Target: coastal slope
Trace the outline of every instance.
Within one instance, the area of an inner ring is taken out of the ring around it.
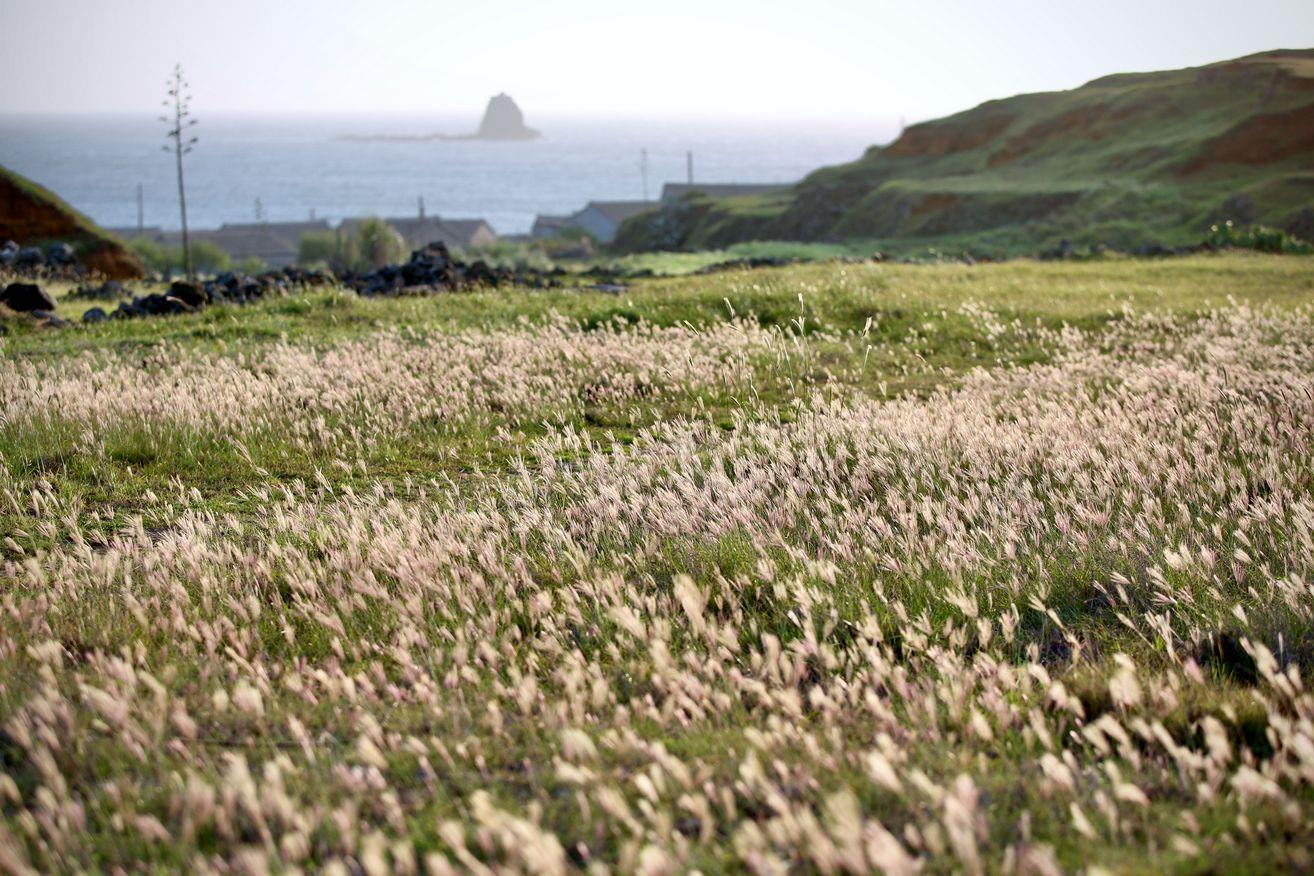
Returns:
[[[26,246],[41,246],[58,241],[71,244],[79,262],[89,270],[111,279],[129,279],[143,276],[142,264],[119,241],[44,187],[8,169],[0,167],[0,242],[11,240]]]
[[[870,239],[906,249],[920,246],[975,247],[1012,253],[1055,247],[1059,242],[1127,248],[1197,242],[1214,221],[1262,222],[1308,236],[1314,221],[1314,50],[1277,50],[1191,69],[1106,76],[1069,91],[1029,94],[988,102],[962,113],[908,127],[893,144],[870,148],[860,160],[815,171],[792,189],[774,195],[720,200],[693,197],[625,224],[617,238],[616,247],[626,251],[715,247],[752,239],[816,241]]]

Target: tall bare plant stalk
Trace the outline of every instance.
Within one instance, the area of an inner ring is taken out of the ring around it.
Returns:
[[[161,104],[172,111],[172,115],[161,115],[160,120],[171,125],[165,137],[174,141],[164,147],[165,152],[172,151],[175,155],[181,220],[183,257],[187,280],[193,281],[195,276],[189,238],[185,192],[183,156],[190,153],[198,138],[186,133],[198,123],[191,117],[190,108],[191,96],[188,84],[183,75],[180,64],[176,64],[172,76],[166,81],[167,97]]]

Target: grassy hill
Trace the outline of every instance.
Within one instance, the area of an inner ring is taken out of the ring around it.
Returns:
[[[1224,219],[1284,226],[1305,237],[1314,225],[1314,50],[1280,50],[1185,70],[1107,76],[1070,91],[1030,94],[992,101],[953,116],[912,126],[889,146],[871,148],[859,161],[815,171],[791,191],[768,196],[718,200],[693,198],[627,223],[616,240],[620,250],[707,248],[752,239],[823,241],[870,239],[897,251],[933,246],[1017,253],[1052,247],[1065,238],[1078,245],[1104,244],[1120,248],[1199,241],[1211,223]]]
[[[43,246],[51,242],[62,241],[72,244],[80,262],[90,269],[113,279],[124,279],[141,276],[144,272],[139,262],[119,241],[44,187],[8,169],[0,167],[0,241],[13,240],[21,244]]]

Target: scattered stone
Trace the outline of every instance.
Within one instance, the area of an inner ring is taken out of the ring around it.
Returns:
[[[131,301],[120,302],[119,306],[111,315],[111,319],[120,319],[144,317],[149,315],[145,308],[138,303],[141,299],[135,298]]]
[[[781,267],[795,263],[796,260],[782,257],[748,257],[728,260],[707,265],[699,269],[694,273],[702,275],[712,274],[732,270],[743,270],[767,267]]]
[[[109,280],[98,286],[93,285],[79,286],[70,291],[65,297],[70,300],[97,300],[114,301],[126,296],[127,292],[122,283],[116,280]]]
[[[7,240],[0,249],[0,268],[4,268],[25,277],[80,281],[87,275],[87,267],[79,263],[74,247],[65,241],[48,244],[44,249],[38,246],[21,246],[13,240]]]
[[[65,242],[51,243],[47,248],[45,255],[45,259],[47,264],[55,266],[65,266],[73,264],[75,260],[75,254],[72,246]]]
[[[191,309],[197,309],[209,303],[209,297],[202,289],[191,283],[180,281],[176,281],[171,284],[169,296],[181,302]]]
[[[341,278],[343,283],[361,295],[372,296],[415,291],[451,291],[480,286],[497,287],[505,285],[519,285],[537,288],[547,288],[559,286],[556,273],[546,274],[532,270],[515,270],[494,267],[482,260],[467,264],[453,258],[443,242],[435,242],[413,252],[406,263],[399,265],[388,265],[365,273],[350,273]]]
[[[99,323],[108,321],[109,317],[103,309],[99,307],[92,307],[83,314],[82,319],[83,323]]]
[[[15,282],[8,285],[0,297],[0,301],[13,310],[23,312],[42,311],[53,311],[56,307],[56,302],[47,292],[34,283]]]
[[[37,247],[23,247],[18,250],[13,264],[16,269],[29,271],[41,267],[44,263],[44,256],[41,250]]]
[[[1292,215],[1284,226],[1284,230],[1291,236],[1299,240],[1310,242],[1314,242],[1314,207],[1306,206]]]

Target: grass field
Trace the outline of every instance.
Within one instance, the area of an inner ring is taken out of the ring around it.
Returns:
[[[372,299],[326,290],[189,315],[47,330],[13,318],[0,336],[0,871],[673,872],[1265,872],[1314,868],[1314,697],[1302,687],[1314,657],[1314,262],[1236,254],[1169,260],[926,266],[820,263],[637,283],[620,295],[565,289]]]

